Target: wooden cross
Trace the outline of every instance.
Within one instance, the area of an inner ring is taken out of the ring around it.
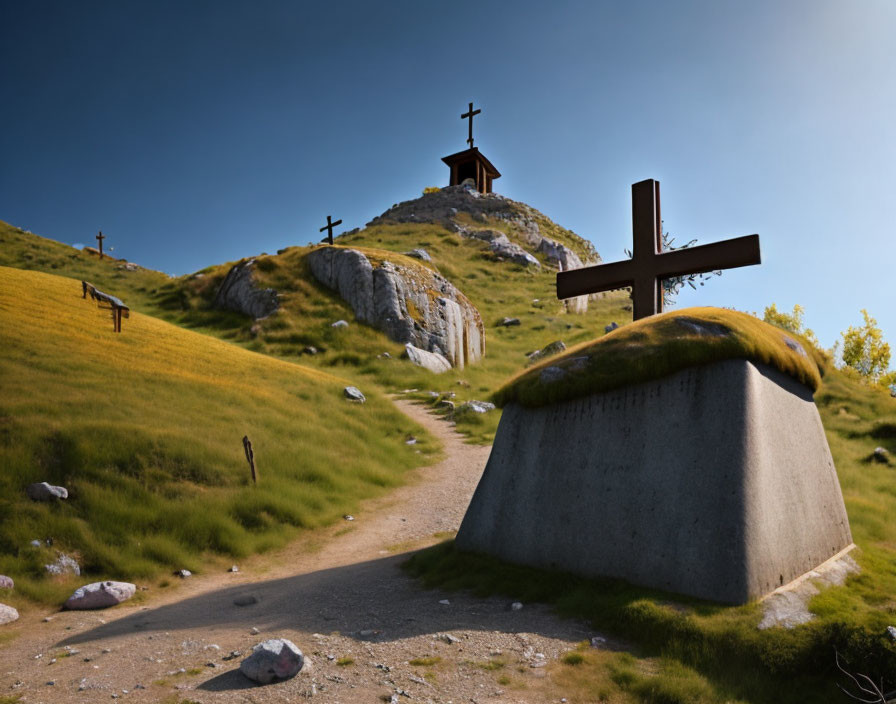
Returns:
[[[333,236],[332,232],[334,227],[342,223],[341,219],[335,222],[331,222],[331,217],[329,214],[327,217],[327,223],[324,227],[320,228],[320,232],[326,230],[328,231],[327,238],[330,245],[333,245]]]
[[[99,251],[100,259],[103,259],[103,245],[102,243],[105,237],[100,230],[96,237],[99,247]]]
[[[467,142],[470,148],[473,149],[473,117],[476,115],[481,113],[481,109],[473,110],[473,103],[469,102],[469,111],[466,113],[461,115],[461,119],[469,119],[469,134]]]
[[[632,286],[633,319],[637,320],[663,311],[662,279],[757,264],[761,263],[758,233],[702,246],[663,252],[660,207],[659,182],[649,179],[632,185],[633,255],[632,260],[616,262],[557,273],[557,297],[562,299]]]

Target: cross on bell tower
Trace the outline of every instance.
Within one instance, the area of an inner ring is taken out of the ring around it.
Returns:
[[[481,109],[474,109],[471,101],[467,112],[462,114],[461,119],[468,120],[468,149],[442,158],[442,161],[450,167],[450,186],[456,186],[468,179],[472,179],[477,190],[484,194],[492,192],[492,182],[501,175],[491,162],[474,146],[473,133],[473,117],[481,113]]]

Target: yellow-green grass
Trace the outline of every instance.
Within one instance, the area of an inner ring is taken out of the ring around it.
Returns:
[[[428,461],[437,450],[436,442],[371,386],[365,404],[353,404],[342,397],[347,381],[326,372],[263,356],[135,312],[124,321],[122,334],[113,334],[110,314],[82,297],[79,281],[41,273],[0,267],[0,504],[0,572],[14,577],[17,587],[12,597],[58,602],[72,586],[71,580],[49,580],[43,568],[60,550],[77,556],[89,578],[141,579],[178,567],[201,571],[206,555],[241,556],[281,545],[302,529],[323,525],[357,509],[358,501],[399,483],[407,470]],[[25,497],[26,485],[40,480],[68,487],[68,501],[36,504]],[[251,483],[241,440],[246,434],[253,443],[259,476],[257,487]],[[52,546],[30,547],[34,540],[52,539]],[[404,443],[409,434],[419,439],[412,447]]]
[[[619,687],[634,701],[763,702],[841,702],[833,656],[835,647],[853,670],[883,679],[888,691],[896,690],[896,645],[886,632],[887,626],[896,624],[896,523],[896,466],[868,461],[875,447],[882,446],[896,454],[896,399],[833,368],[816,354],[824,369],[823,381],[815,395],[840,480],[862,573],[850,577],[844,586],[824,589],[809,602],[815,620],[791,630],[780,628],[758,631],[762,610],[757,603],[736,607],[718,605],[609,580],[591,580],[502,563],[485,556],[458,552],[451,541],[414,555],[407,567],[431,586],[471,589],[481,594],[500,593],[519,600],[552,602],[565,615],[588,619],[601,631],[612,633],[630,645],[637,658],[660,658],[657,672],[634,670],[628,662],[607,661],[585,650],[585,661],[575,667],[565,667],[562,676],[592,696],[600,690],[617,697]]]
[[[794,336],[749,314],[720,308],[695,307],[648,317],[620,328],[600,338],[582,343],[519,373],[494,394],[495,403],[502,406],[512,402],[531,407],[551,404],[659,378],[686,368],[729,359],[746,359],[770,365],[795,378],[814,391],[818,388],[821,378],[813,347],[805,342],[797,342]],[[571,364],[574,369],[561,379],[547,383],[541,381],[541,373],[547,366],[568,369]]]
[[[337,239],[338,245],[367,249],[376,260],[387,255],[411,266],[430,266],[448,278],[481,313],[486,331],[486,353],[482,362],[437,376],[400,359],[404,347],[371,327],[355,322],[352,310],[336,293],[315,282],[305,261],[309,247],[292,247],[257,258],[256,277],[259,285],[280,291],[281,310],[261,322],[239,314],[211,309],[212,298],[232,263],[211,266],[193,275],[171,279],[157,272],[120,270],[118,264],[0,224],[0,264],[59,273],[89,280],[128,303],[132,309],[227,340],[251,350],[346,375],[395,391],[411,388],[456,392],[458,403],[471,399],[486,399],[500,384],[527,365],[526,354],[559,339],[570,345],[592,339],[612,321],[622,324],[631,319],[626,292],[617,292],[591,302],[588,314],[571,316],[555,295],[555,270],[496,261],[484,242],[464,238],[438,224],[380,224]],[[488,443],[493,436],[501,413],[497,411],[484,415],[470,414],[458,419],[458,428],[474,442]],[[586,244],[545,219],[539,225],[546,233],[583,251]],[[426,248],[434,260],[431,266],[401,254],[418,247]],[[476,226],[500,228],[519,241],[510,224],[489,217]],[[521,326],[505,328],[499,324],[504,317],[520,318]],[[300,355],[306,345],[318,348],[316,357]],[[351,324],[348,328],[332,328],[332,323],[343,318]],[[378,356],[388,351],[390,359]]]
[[[351,308],[335,293],[315,281],[305,260],[310,247],[293,247],[256,259],[256,279],[259,285],[280,291],[281,307],[277,313],[259,322],[243,317],[238,325],[207,323],[209,316],[221,316],[207,308],[231,264],[209,267],[200,278],[186,277],[178,281],[177,311],[157,313],[180,324],[203,329],[263,353],[285,359],[302,359],[302,363],[322,369],[340,369],[397,392],[408,388],[455,392],[457,404],[469,399],[486,399],[503,381],[526,366],[526,354],[560,338],[568,345],[590,340],[612,320],[622,325],[632,314],[624,308],[629,302],[626,292],[613,293],[591,302],[588,314],[570,315],[554,294],[556,271],[546,266],[539,269],[494,260],[483,242],[465,239],[437,224],[377,225],[337,239],[339,244],[369,253],[376,262],[386,257],[413,267],[428,266],[447,276],[481,313],[486,331],[486,354],[480,362],[436,376],[400,358],[404,345],[390,341],[383,333],[355,321]],[[458,421],[458,428],[476,442],[491,441],[500,415],[499,411],[483,415],[470,414]],[[434,259],[430,266],[405,257],[401,253],[422,246]],[[522,325],[508,328],[499,324],[504,317],[518,317]],[[304,346],[313,346],[320,352],[315,356],[299,356]],[[348,328],[332,328],[332,323],[342,318],[350,323]],[[388,351],[390,359],[378,356]]]

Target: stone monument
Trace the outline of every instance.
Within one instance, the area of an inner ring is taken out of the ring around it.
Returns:
[[[457,548],[491,554],[507,561],[572,572],[583,576],[620,578],[636,584],[727,603],[743,603],[770,593],[852,546],[851,534],[836,472],[812,395],[821,378],[812,354],[796,338],[745,313],[712,308],[696,308],[662,314],[661,277],[684,274],[690,264],[722,269],[758,261],[758,236],[750,236],[726,251],[723,243],[709,245],[683,262],[659,249],[658,183],[650,181],[633,186],[646,194],[650,206],[639,254],[639,206],[634,207],[635,260],[558,274],[558,294],[573,295],[632,285],[636,321],[526,370],[497,393],[495,399],[504,409],[490,458],[456,537]],[[646,273],[636,267],[639,259],[650,262]]]

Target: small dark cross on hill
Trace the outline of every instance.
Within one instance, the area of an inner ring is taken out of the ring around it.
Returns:
[[[481,109],[473,110],[473,103],[469,102],[469,111],[466,113],[461,115],[461,119],[469,119],[469,134],[467,142],[470,148],[473,149],[473,117],[476,115],[481,113]]]
[[[320,228],[320,233],[327,229],[327,238],[330,245],[333,245],[333,228],[338,225],[342,223],[341,219],[331,223],[331,217],[329,214],[327,217],[327,223],[324,227]]]
[[[96,237],[98,244],[100,259],[103,259],[103,241],[105,237],[100,230]]]
[[[633,256],[631,260],[610,263],[557,273],[557,296],[562,299],[632,286],[633,319],[637,320],[663,311],[663,292],[661,280],[669,278],[757,264],[761,264],[759,236],[755,234],[706,245],[662,252],[662,224],[660,212],[659,182],[649,179],[632,185],[633,243]]]

